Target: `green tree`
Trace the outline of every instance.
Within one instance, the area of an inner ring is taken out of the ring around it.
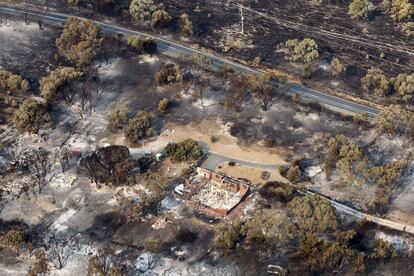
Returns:
[[[403,21],[401,20],[411,19],[414,14],[414,5],[409,1],[411,0],[392,0],[391,2],[391,6],[389,12],[392,18],[397,21]]]
[[[39,83],[40,85],[40,89],[42,97],[48,102],[50,102],[58,96],[56,94],[59,89],[72,81],[82,76],[84,74],[78,71],[72,67],[60,67],[55,70],[50,72],[47,76],[42,78]]]
[[[389,91],[390,83],[389,79],[387,78],[382,70],[378,68],[370,68],[367,73],[361,80],[361,85],[363,89],[365,92],[379,96],[383,96]]]
[[[181,33],[182,33],[188,36],[193,34],[193,25],[190,19],[188,14],[186,13],[184,13],[180,15],[180,21],[179,19],[180,29]]]
[[[346,71],[346,68],[344,64],[337,58],[333,58],[330,64],[330,68],[331,74],[337,78],[341,75]]]
[[[168,155],[175,161],[179,161],[196,160],[200,158],[202,154],[202,149],[200,145],[195,141],[191,139],[187,139],[177,144],[173,143],[170,143],[165,149]]]
[[[283,214],[276,210],[272,209],[266,209],[258,211],[241,226],[240,232],[244,237],[247,242],[266,242],[270,244],[278,244],[282,245],[287,243],[294,238],[295,228],[289,219]]]
[[[168,12],[163,9],[159,9],[152,13],[151,26],[154,29],[158,29],[167,27],[171,22],[172,18],[168,13]]]
[[[294,184],[300,182],[301,178],[301,171],[299,167],[300,166],[291,166],[288,170],[286,174],[286,178],[292,183]]]
[[[182,76],[180,67],[177,65],[170,63],[164,65],[163,66],[160,71],[155,74],[155,80],[158,85],[164,85],[175,82],[179,82],[181,81],[183,76]]]
[[[64,24],[64,28],[60,37],[56,40],[56,44],[59,54],[65,58],[68,61],[79,67],[89,64],[95,55],[96,50],[100,45],[102,41],[99,28],[89,20],[81,20],[74,17],[68,18]]]
[[[135,51],[140,52],[143,50],[143,42],[141,38],[139,36],[135,35],[130,35],[132,36],[128,36],[127,41],[127,45],[131,46]]]
[[[5,245],[5,246],[14,250],[18,253],[19,253],[21,248],[24,246],[26,238],[25,237],[25,233],[23,230],[17,229],[13,229],[8,231],[4,234],[4,235],[0,237],[0,242]]]
[[[332,274],[333,271],[339,275],[353,275],[363,273],[365,270],[364,255],[342,244],[338,241],[330,241],[318,238],[312,233],[307,233],[301,237],[299,248],[290,254],[290,260],[301,265],[298,266],[294,266],[292,272],[296,275],[304,272],[307,273],[311,272],[313,274]]]
[[[240,225],[237,221],[236,223],[230,224],[223,228],[218,231],[214,240],[213,247],[228,252],[234,249],[241,238],[240,229]]]
[[[252,74],[247,77],[247,84],[255,98],[259,100],[261,107],[263,111],[267,111],[270,106],[274,104],[277,94],[286,92],[287,88],[287,77],[284,75],[278,75],[271,73],[266,73],[262,74]]]
[[[375,8],[374,4],[367,0],[353,0],[350,4],[349,6],[348,13],[353,19],[358,18],[367,18],[370,12],[374,10]]]
[[[141,139],[149,137],[153,135],[153,131],[151,127],[151,115],[147,112],[138,112],[135,116],[128,121],[124,128],[124,134],[127,139],[134,143],[138,143]]]
[[[335,168],[340,156],[339,156],[342,146],[345,145],[349,144],[349,142],[347,138],[343,135],[337,135],[337,136],[330,138],[328,142],[328,146],[327,155],[325,160],[325,164],[324,168],[327,175],[329,178],[329,176],[334,168]]]
[[[285,55],[285,59],[289,61],[300,62],[306,65],[313,64],[317,62],[319,58],[318,46],[315,40],[308,38],[306,38],[301,41],[297,39],[293,39],[286,41],[284,51]]]
[[[288,206],[293,216],[295,221],[302,233],[311,233],[324,232],[328,230],[335,231],[339,224],[336,212],[329,202],[317,195],[310,195],[308,196],[296,197],[289,202]]]
[[[374,120],[373,124],[377,130],[382,133],[393,134],[403,134],[412,133],[414,126],[414,112],[409,111],[398,105],[390,105],[382,110],[378,116]]]
[[[410,38],[414,37],[414,22],[405,22],[401,24],[401,30],[404,35],[408,38]]]
[[[111,106],[110,110],[110,114],[108,118],[108,129],[113,132],[115,132],[123,128],[127,122],[128,120],[128,116],[129,110],[128,103],[124,102],[122,103],[118,103]]]
[[[158,105],[158,110],[162,113],[168,112],[167,111],[170,105],[170,101],[166,98],[161,99]]]
[[[147,20],[151,19],[152,14],[157,10],[162,8],[163,4],[156,5],[154,0],[132,0],[130,4],[129,9],[131,15],[135,22],[142,24]]]
[[[384,241],[380,239],[375,239],[372,247],[372,251],[369,257],[373,259],[382,259],[394,257],[396,256],[396,252],[392,245],[388,242]]]
[[[23,79],[18,75],[12,73],[1,68],[0,69],[0,91],[4,90],[5,92],[9,91],[13,93],[20,91],[26,92],[30,90],[30,86],[28,81]]]
[[[14,122],[19,130],[33,133],[37,133],[40,126],[43,122],[50,122],[50,116],[47,111],[47,107],[42,103],[32,98],[28,98],[21,104],[17,110],[14,115]]]
[[[414,74],[409,75],[407,74],[399,74],[395,80],[394,82],[394,86],[395,90],[400,98],[404,101],[409,103],[413,102],[414,98]]]

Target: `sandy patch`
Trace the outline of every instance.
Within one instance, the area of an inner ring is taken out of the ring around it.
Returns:
[[[231,136],[223,125],[211,120],[205,120],[199,123],[192,123],[185,125],[180,125],[172,123],[167,123],[165,126],[165,130],[156,141],[146,144],[145,147],[151,148],[158,144],[168,144],[168,142],[179,142],[185,139],[191,138],[200,142],[210,151],[233,158],[255,162],[273,164],[287,164],[278,154],[277,150],[266,148],[257,144],[246,146],[237,144],[237,139]],[[213,135],[219,140],[214,143],[210,140]]]
[[[261,179],[262,172],[265,170],[261,170],[242,165],[238,164],[231,166],[228,165],[228,161],[219,165],[215,170],[219,172],[225,174],[234,178],[244,178],[250,181],[254,185],[259,185],[263,184],[268,181],[276,181],[285,182],[284,178],[280,175],[278,171],[276,170],[269,171],[270,175],[269,179],[265,180]]]

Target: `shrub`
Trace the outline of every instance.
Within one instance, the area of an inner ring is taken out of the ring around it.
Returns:
[[[171,143],[166,147],[166,151],[169,156],[175,161],[179,161],[196,160],[200,158],[202,154],[202,150],[199,144],[195,141],[191,139],[187,139],[177,144],[173,144]]]
[[[265,138],[264,142],[264,146],[267,147],[273,147],[275,143],[274,139],[270,137],[266,137],[268,138]]]
[[[35,100],[36,99],[29,98],[24,101],[19,107],[17,111],[15,112],[14,117],[14,122],[19,130],[24,131],[32,132],[33,133],[37,133],[40,126],[42,122],[50,121],[50,116],[45,105],[42,103]]]

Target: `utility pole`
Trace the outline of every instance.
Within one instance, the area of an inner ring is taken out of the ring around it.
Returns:
[[[240,5],[240,9],[241,23],[241,34],[244,35],[244,22],[243,9],[243,5]]]

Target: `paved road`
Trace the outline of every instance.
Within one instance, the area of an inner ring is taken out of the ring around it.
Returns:
[[[132,30],[115,24],[92,20],[102,29],[103,33],[129,35],[138,35],[145,38],[152,38],[157,41],[159,52],[172,57],[183,56],[189,56],[193,54],[200,54],[210,59],[213,68],[218,70],[224,63],[237,72],[252,74],[260,74],[262,71],[240,64],[231,61],[206,52],[183,45],[173,41],[168,40],[160,36]],[[353,115],[360,113],[366,113],[371,117],[375,117],[379,112],[379,110],[365,105],[354,102],[319,91],[311,89],[297,83],[289,83],[289,95],[299,95],[302,100],[309,101],[315,101],[329,109],[340,112]],[[71,15],[48,11],[43,11],[32,9],[8,6],[4,5],[0,5],[0,13],[18,16],[26,15],[37,20],[42,19],[45,23],[60,24],[64,22]]]

